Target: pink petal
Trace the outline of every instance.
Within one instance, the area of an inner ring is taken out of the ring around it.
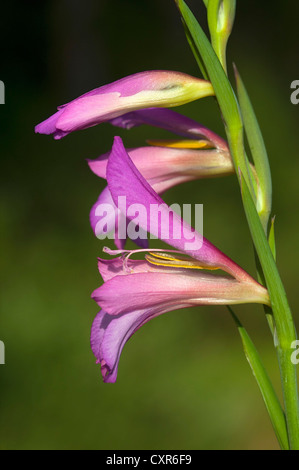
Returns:
[[[93,90],[60,107],[57,113],[36,127],[36,132],[49,134],[53,133],[55,138],[61,138],[73,131],[84,129],[114,118],[131,111],[138,109],[146,108],[151,105],[165,107],[177,106],[206,96],[210,96],[214,94],[213,88],[209,82],[179,72],[161,71],[151,71],[138,73]]]
[[[144,125],[148,125],[161,128],[178,135],[188,138],[198,139],[202,137],[206,138],[217,147],[227,151],[228,147],[224,139],[223,139],[206,127],[196,121],[189,118],[170,109],[160,108],[147,108],[149,109],[136,110],[113,119],[110,122],[112,125],[126,129],[130,129],[136,126]]]
[[[164,306],[168,305],[171,311],[173,306],[183,304],[194,305],[220,305],[250,303],[268,303],[267,292],[262,286],[258,287],[254,284],[242,283],[230,277],[217,276],[198,271],[194,272],[189,269],[178,269],[174,272],[168,272],[162,268],[158,271],[134,273],[114,276],[93,292],[92,297],[102,309],[112,316],[144,308],[151,308],[159,305]]]
[[[97,363],[101,365],[101,370],[104,382],[108,383],[112,383],[116,381],[120,356],[123,348],[125,344],[129,339],[137,330],[151,319],[168,311],[169,310],[160,307],[148,310],[144,309],[113,317],[102,310],[97,315],[93,323],[91,331],[91,347],[94,354],[97,359]]]

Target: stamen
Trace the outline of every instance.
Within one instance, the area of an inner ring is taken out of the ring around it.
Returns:
[[[218,267],[211,267],[191,258],[184,256],[171,256],[164,252],[158,254],[150,252],[145,258],[149,263],[158,266],[190,269],[209,270],[216,270],[221,269]]]
[[[104,247],[103,251],[111,255],[122,255],[121,258],[123,258],[123,267],[126,272],[132,272],[132,269],[128,266],[128,262],[131,257],[136,254],[143,253],[147,253],[145,259],[151,264],[158,266],[162,266],[169,267],[190,269],[209,270],[218,270],[222,268],[218,267],[212,267],[208,265],[189,257],[182,252],[175,250],[153,249],[122,250],[112,250],[108,247]]]
[[[168,256],[170,260],[171,259],[175,259],[177,258],[172,258],[168,253],[180,254],[182,255],[184,254],[176,250],[151,249],[124,250],[113,250],[108,247],[104,247],[102,251],[112,256],[115,255],[120,255],[122,256],[118,257],[123,259],[123,268],[126,272],[131,273],[134,271],[128,265],[128,259],[135,254],[142,253],[146,253],[150,252],[152,256],[156,256],[163,259]],[[158,253],[160,254],[155,255],[154,252]]]

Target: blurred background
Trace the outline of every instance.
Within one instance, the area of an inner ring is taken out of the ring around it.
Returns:
[[[1,79],[6,85],[6,104],[0,107],[1,166],[0,231],[1,259],[0,338],[6,345],[6,365],[0,366],[0,449],[277,449],[277,443],[261,397],[243,353],[238,333],[225,307],[205,307],[168,313],[144,326],[126,345],[121,358],[117,384],[104,384],[89,345],[90,328],[98,308],[89,295],[101,282],[96,261],[104,245],[95,238],[89,225],[89,211],[105,184],[88,169],[86,158],[94,158],[110,149],[115,134],[122,136],[126,146],[143,146],[146,139],[166,136],[162,131],[146,127],[125,131],[106,124],[75,133],[58,142],[49,136],[34,135],[34,126],[54,112],[57,106],[101,85],[139,71],[155,69],[179,70],[196,76],[199,72],[185,38],[179,16],[172,0],[65,0],[17,1],[2,4],[1,27]],[[272,165],[279,267],[298,326],[298,195],[299,147],[298,134],[299,108],[290,103],[290,83],[299,78],[298,1],[239,1],[235,29],[229,44],[229,63],[236,62],[248,89],[262,128]],[[236,178],[229,177],[185,184],[168,192],[165,197],[166,202],[204,203],[204,235],[255,276],[252,246],[242,209]],[[261,307],[253,305],[235,309],[251,335],[280,394],[279,372],[270,334]],[[209,98],[177,109],[224,136],[223,126],[213,99]],[[205,11],[200,0],[189,0],[189,5],[205,26]]]

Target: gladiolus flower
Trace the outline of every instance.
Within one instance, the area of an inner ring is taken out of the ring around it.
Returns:
[[[135,74],[98,88],[91,91],[64,105],[58,107],[58,111],[48,119],[36,126],[35,131],[42,134],[53,134],[55,139],[59,139],[74,131],[84,129],[115,118],[131,111],[151,107],[173,107],[185,104],[203,97],[214,95],[213,87],[209,82],[179,72],[163,71],[149,71]]]
[[[269,297],[266,289],[258,283],[246,272],[212,244],[204,238],[200,249],[186,249],[185,241],[201,237],[178,216],[172,215],[172,233],[179,228],[183,236],[180,240],[171,235],[166,241],[177,250],[153,250],[142,260],[131,260],[130,256],[135,252],[123,252],[123,257],[110,260],[99,260],[99,269],[105,284],[94,291],[92,296],[102,309],[94,321],[91,333],[91,346],[99,364],[105,382],[115,382],[121,352],[126,342],[138,329],[152,318],[172,310],[201,305],[222,305],[244,303],[260,303],[269,304]],[[139,223],[146,231],[149,226],[150,205],[155,204],[163,205],[164,211],[161,218],[169,216],[169,209],[139,172],[125,150],[120,138],[116,138],[109,160],[107,170],[108,185],[115,203],[120,196],[126,196],[129,205],[142,201],[148,213]],[[205,272],[205,270],[221,269],[230,275],[223,276]],[[152,233],[162,239],[160,227],[156,226]],[[149,250],[137,250],[143,252]]]
[[[157,193],[161,194],[172,187],[185,182],[201,178],[224,176],[233,173],[234,170],[231,158],[229,153],[215,149],[203,150],[199,149],[159,147],[144,147],[133,149],[129,149],[128,153],[134,163],[141,173]],[[107,186],[101,194],[95,205],[92,208],[90,214],[90,220],[93,231],[98,238],[105,237],[109,231],[117,233],[119,220],[122,216],[119,210],[114,204]],[[89,165],[93,172],[99,177],[106,178],[106,171],[109,153],[94,160],[89,160]],[[107,219],[105,216],[105,224],[101,224],[102,214],[102,209],[106,203],[112,207]],[[123,248],[126,240],[121,240],[116,237],[115,241],[117,248]],[[190,141],[192,146],[196,141]],[[101,231],[105,225],[105,232]],[[188,146],[188,141],[183,144]]]

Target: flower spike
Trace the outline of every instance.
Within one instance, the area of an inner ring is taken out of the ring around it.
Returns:
[[[104,382],[116,382],[118,365],[123,347],[130,337],[143,325],[153,318],[167,312],[183,308],[202,305],[226,305],[255,302],[269,305],[268,291],[235,263],[207,240],[203,239],[201,248],[186,251],[184,238],[178,240],[171,236],[164,240],[179,251],[170,250],[166,252],[158,250],[150,251],[143,260],[134,260],[130,258],[134,252],[123,251],[123,256],[108,260],[99,260],[99,270],[104,280],[104,284],[93,292],[92,297],[102,309],[98,314],[93,324],[91,334],[91,347],[100,365]],[[116,137],[107,168],[107,178],[112,198],[116,202],[119,196],[126,196],[130,204],[142,201],[147,210],[151,205],[164,203],[137,169],[124,148],[120,138]],[[200,236],[180,218],[173,216],[172,225],[178,232],[192,234],[195,239]],[[139,222],[145,231],[150,225],[148,212]],[[225,270],[230,276],[214,274],[215,269]],[[154,229],[154,234],[163,240],[159,226]],[[161,217],[167,217],[169,208],[165,206]],[[147,250],[137,250],[139,254]],[[118,249],[117,254],[122,254]]]

